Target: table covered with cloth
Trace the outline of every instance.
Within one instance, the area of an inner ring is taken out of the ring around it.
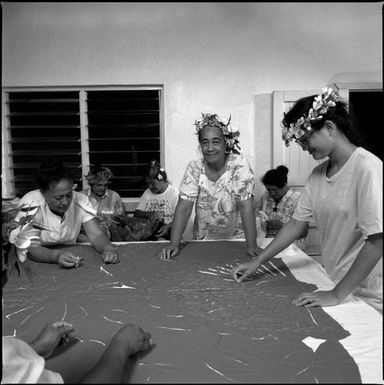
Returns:
[[[114,265],[102,263],[101,256],[88,245],[70,245],[69,249],[85,259],[79,268],[69,270],[50,264],[29,262],[35,279],[31,282],[22,270],[21,276],[12,275],[3,291],[3,335],[12,335],[29,342],[37,336],[46,323],[62,320],[75,324],[75,332],[69,343],[59,347],[46,362],[46,368],[61,374],[65,382],[76,383],[95,364],[116,331],[126,322],[135,323],[152,334],[152,349],[145,354],[138,354],[124,380],[133,383],[377,383],[382,383],[382,315],[361,300],[350,296],[341,304],[331,307],[296,307],[290,303],[301,292],[318,289],[329,290],[334,286],[322,266],[293,245],[262,266],[251,279],[239,284],[232,279],[229,272],[237,263],[249,261],[243,241],[194,241],[186,243],[180,255],[171,261],[160,260],[158,254],[167,243],[159,242],[144,242],[116,243],[120,262]]]

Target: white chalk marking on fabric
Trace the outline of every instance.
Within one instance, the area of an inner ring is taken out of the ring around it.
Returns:
[[[294,375],[296,376],[304,372],[310,368],[308,367],[305,368]]]
[[[314,378],[316,383],[318,384],[319,383],[317,378],[315,376]]]
[[[24,308],[14,312],[7,315],[6,316],[7,319],[12,316],[23,311],[31,308],[37,305],[31,305],[31,306]]]
[[[113,286],[110,288],[123,289],[137,289],[134,287],[128,286],[124,284],[121,285],[123,286]]]
[[[219,275],[217,274],[212,272],[206,271],[202,271],[198,270],[198,272],[205,274],[214,275]]]
[[[228,281],[232,281],[233,283],[233,279],[224,278],[223,280]]]
[[[166,317],[181,318],[185,316],[183,315],[173,315],[165,314]]]
[[[53,279],[56,283],[56,279],[55,276],[52,276]]]
[[[293,354],[289,354],[285,356],[284,359],[284,360],[291,356]]]
[[[213,309],[209,311],[206,313],[211,313],[217,310],[218,309]]]
[[[283,272],[278,268],[270,261],[268,262],[277,270],[285,277],[286,277],[286,274]]]
[[[32,316],[32,314],[28,316],[27,316],[24,320],[20,322],[20,326],[22,324],[28,319]]]
[[[94,342],[104,345],[102,346],[105,346],[105,342],[104,344],[102,341],[91,339],[88,340]]]
[[[258,282],[255,286],[256,286],[263,283],[264,283],[268,281],[260,281],[262,282]]]
[[[146,379],[147,382],[149,382],[151,377],[149,375]]]
[[[233,358],[233,360],[242,364],[245,366],[248,366],[248,364],[243,362],[240,360]]]
[[[275,276],[277,276],[277,274],[276,274],[269,269],[264,265],[262,265],[265,269]]]
[[[127,311],[122,309],[111,309],[111,311],[123,312],[127,313]]]
[[[314,318],[311,312],[308,307],[305,307],[309,314],[314,324],[318,326],[318,324]]]
[[[175,328],[174,328],[162,326],[156,326],[156,327],[165,329],[169,330],[176,331],[191,332],[193,330],[189,329]]]
[[[88,316],[88,312],[80,305],[77,304],[78,307],[85,313],[85,317]]]
[[[223,377],[232,382],[236,382],[235,381],[224,375],[224,374],[212,367],[207,363],[206,362],[206,366],[213,371]]]
[[[156,306],[151,304],[148,304],[150,307],[158,309],[162,309],[161,308],[160,306]]]
[[[39,312],[45,308],[47,306],[44,306],[42,307],[33,313],[34,314],[38,313]]]
[[[67,311],[67,305],[68,304],[64,303],[64,313],[62,319],[62,321],[64,321]]]
[[[267,337],[259,337],[261,338],[255,337],[251,337],[251,340],[263,340]]]
[[[82,343],[84,342],[80,337],[76,336],[72,337],[78,340]]]
[[[222,335],[231,335],[234,333],[222,332],[217,332],[217,334]]]
[[[15,290],[26,290],[26,287],[20,287]]]
[[[101,266],[100,267],[100,272],[103,271],[104,271],[107,275],[112,276],[114,275],[112,274],[106,270]]]
[[[105,316],[103,316],[103,318],[110,322],[119,323],[119,324],[123,324],[123,322],[116,320],[112,320]]]
[[[173,364],[167,363],[153,363],[153,365],[158,366],[175,366]]]
[[[215,272],[217,272],[217,270],[212,268],[208,268],[207,270]]]

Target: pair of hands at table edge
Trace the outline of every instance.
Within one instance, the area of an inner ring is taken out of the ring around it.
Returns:
[[[131,357],[136,355],[140,352],[144,352],[148,350],[152,347],[151,334],[142,330],[139,326],[131,323],[126,323],[114,334],[110,342],[97,362],[93,367],[80,382],[83,383],[121,383],[124,372],[124,363]],[[59,345],[67,344],[73,336],[75,329],[72,323],[60,321],[52,323],[46,325],[35,340],[30,343],[30,346],[41,356],[45,358],[49,357]]]
[[[83,258],[75,255],[71,252],[64,250],[56,250],[56,260],[58,265],[62,268],[75,268],[79,267],[80,262],[83,261]],[[111,263],[114,264],[118,263],[119,261],[118,255],[116,249],[111,245],[107,245],[101,253],[104,263],[109,264]]]
[[[291,304],[298,306],[312,307],[319,306],[333,306],[339,304],[345,297],[342,298],[337,295],[335,289],[328,291],[324,291],[304,292],[292,300]],[[256,259],[249,262],[240,264],[231,270],[231,275],[234,280],[239,283],[246,281],[250,275],[254,274],[262,263]]]
[[[169,260],[175,258],[179,253],[180,255],[180,246],[170,244],[162,249],[162,250],[159,254],[159,258],[163,260]],[[255,257],[260,254],[263,250],[264,249],[260,247],[256,245],[257,246],[249,247],[247,249],[247,254],[251,257]]]

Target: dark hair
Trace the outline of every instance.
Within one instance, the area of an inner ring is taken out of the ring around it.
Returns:
[[[146,177],[153,179],[161,180],[162,181],[167,182],[167,175],[164,169],[162,168],[161,168],[160,164],[157,160],[153,159],[149,164],[149,166],[147,170]],[[158,177],[161,176],[160,178]]]
[[[277,169],[272,169],[266,172],[266,173],[261,179],[263,184],[266,185],[271,185],[275,186],[279,188],[283,188],[287,183],[288,168],[285,166],[281,165],[276,168]]]
[[[39,169],[37,176],[37,184],[40,190],[44,191],[48,190],[51,184],[55,182],[55,184],[64,179],[74,182],[74,177],[70,171],[63,165],[59,159],[55,158],[49,158],[44,160]]]
[[[328,110],[319,121],[315,123],[311,123],[311,127],[315,130],[319,130],[324,126],[324,122],[327,120],[334,122],[337,127],[348,139],[352,143],[358,146],[362,145],[363,139],[359,131],[356,117],[354,114],[352,105],[340,100],[336,102],[336,106],[328,108]],[[284,116],[282,124],[287,127],[292,123],[294,123],[303,116],[307,116],[309,111],[312,107],[314,99],[317,95],[310,96],[299,99],[289,111]]]

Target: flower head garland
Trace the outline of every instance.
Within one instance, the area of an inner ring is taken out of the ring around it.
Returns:
[[[240,136],[240,132],[236,129],[230,125],[231,115],[226,124],[220,120],[216,114],[211,114],[207,113],[207,114],[202,113],[202,120],[196,120],[194,124],[196,127],[197,134],[199,134],[202,129],[207,126],[220,128],[223,134],[225,140],[226,146],[226,153],[231,153],[240,154],[240,149],[238,137]]]
[[[49,231],[49,229],[37,223],[33,220],[40,206],[33,206],[33,207],[24,205],[20,207],[11,204],[6,207],[6,205],[2,203],[2,234],[3,256],[3,261],[4,259],[8,262],[8,256],[3,253],[9,253],[10,246],[14,245],[16,251],[16,255],[19,261],[23,263],[26,259],[28,248],[41,244],[39,234],[40,230],[45,230]],[[20,216],[18,215],[21,211],[24,215],[17,220],[15,219]]]
[[[315,97],[313,102],[312,107],[308,112],[308,115],[300,117],[295,123],[291,123],[288,127],[283,124],[282,134],[282,138],[284,141],[287,148],[292,140],[299,141],[301,137],[312,130],[311,123],[315,123],[319,121],[323,118],[323,115],[327,113],[329,108],[335,107],[337,102],[341,99],[337,91],[330,88],[323,88],[321,94]]]
[[[111,171],[108,167],[95,167],[95,169],[94,170],[90,170],[88,174],[85,177],[89,184],[91,185],[95,183],[97,183],[101,181],[108,180],[108,181],[114,177]]]
[[[160,167],[156,160],[152,160],[150,163],[151,171],[152,175],[157,174],[155,178],[156,179],[160,181],[162,181],[166,180],[166,173],[164,168]]]

